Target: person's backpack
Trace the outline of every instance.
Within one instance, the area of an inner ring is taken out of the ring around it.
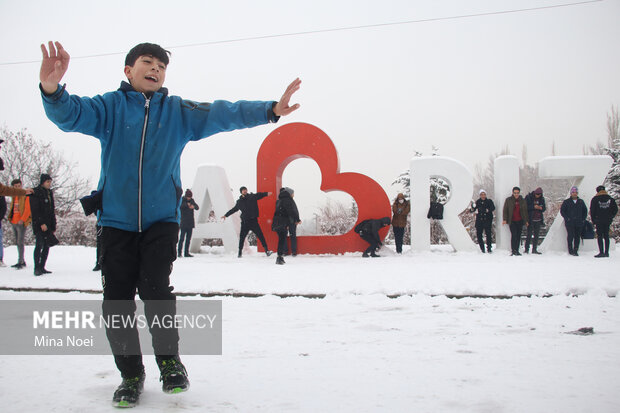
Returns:
[[[435,202],[431,202],[430,205],[429,212],[428,210],[427,218],[431,219],[430,218],[439,220],[443,219],[443,213],[444,207],[441,203]]]
[[[272,223],[272,231],[282,231],[286,229],[288,224],[288,216],[285,209],[282,204],[281,199],[276,202],[276,207],[273,218]]]
[[[363,232],[368,230],[367,227],[368,221],[370,220],[364,220],[357,225],[355,226],[354,231],[359,234],[360,234]]]
[[[594,228],[592,223],[586,220],[581,234],[581,238],[584,239],[594,239],[595,237],[595,233]]]

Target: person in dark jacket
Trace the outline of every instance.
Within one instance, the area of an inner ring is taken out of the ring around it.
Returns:
[[[192,233],[195,226],[194,211],[199,210],[199,206],[194,200],[192,190],[187,189],[181,203],[180,210],[181,214],[180,225],[180,234],[178,246],[178,257],[182,257],[182,251],[184,251],[184,257],[194,257],[190,254],[189,249]],[[184,240],[185,242],[185,248],[183,249]]]
[[[511,256],[519,256],[522,254],[519,251],[521,235],[524,223],[527,227],[529,225],[528,220],[529,218],[527,209],[527,205],[524,199],[520,194],[520,188],[515,186],[512,192],[513,195],[505,200],[503,211],[503,224],[508,224],[511,232],[511,247],[512,251]]]
[[[269,256],[273,253],[268,249],[264,235],[258,223],[259,209],[257,201],[272,194],[270,192],[248,193],[247,187],[243,186],[239,189],[241,194],[234,207],[228,211],[225,215],[221,217],[224,220],[237,211],[241,211],[241,225],[238,252],[238,257],[241,258],[244,244],[246,237],[251,230],[254,233],[263,246],[267,256]]]
[[[492,234],[493,212],[495,210],[495,206],[492,200],[488,198],[485,190],[481,189],[479,192],[479,198],[473,205],[472,203],[471,211],[476,213],[476,218],[475,225],[479,247],[484,254],[485,252],[485,247],[483,239],[483,232],[486,236],[486,245],[488,253],[492,253]]]
[[[595,255],[596,258],[609,257],[609,251],[610,241],[609,234],[611,224],[618,211],[618,207],[616,201],[606,192],[605,187],[601,185],[596,188],[597,194],[592,198],[590,206],[590,214],[592,221],[596,227],[596,233],[599,250],[599,254]]]
[[[526,240],[524,250],[525,253],[529,253],[530,243],[532,246],[532,254],[542,254],[537,250],[540,230],[544,223],[543,213],[547,210],[542,188],[538,187],[532,192],[525,196],[525,200],[527,204],[529,223],[527,230]]]
[[[407,225],[407,217],[410,211],[410,203],[405,198],[403,193],[399,193],[393,203],[392,208],[393,215],[392,220],[392,225],[397,253],[401,255],[405,229]]]
[[[294,191],[290,188],[285,187],[280,189],[279,195],[276,204],[274,216],[272,222],[272,230],[278,234],[278,244],[276,264],[280,265],[285,264],[284,257],[286,244],[287,234],[291,226],[297,225],[301,222],[296,204],[293,198]]]
[[[379,230],[384,227],[390,225],[390,217],[385,217],[380,219],[371,219],[360,222],[354,229],[355,232],[359,234],[362,239],[369,243],[369,247],[364,252],[362,256],[365,257],[381,257],[376,254],[376,249],[382,245],[382,243],[379,234]]]
[[[4,255],[3,240],[2,219],[3,221],[7,211],[7,205],[6,200],[4,196],[0,196],[0,267],[6,267],[6,265],[3,260]]]
[[[564,219],[567,232],[567,238],[569,254],[574,256],[578,256],[578,251],[580,242],[581,234],[583,230],[587,216],[587,207],[582,199],[578,195],[578,188],[574,185],[570,191],[570,197],[562,202],[560,211],[561,215]]]
[[[291,254],[294,258],[296,256],[298,251],[297,244],[297,238],[296,231],[297,227],[302,221],[296,221],[298,222],[292,221],[288,227],[288,235],[290,239],[291,249]],[[289,254],[288,242],[284,242],[284,254],[285,256]],[[294,197],[294,190],[288,187],[287,190],[293,199]],[[294,212],[294,216],[300,216],[295,202],[294,207],[295,211]]]
[[[55,209],[53,193],[51,189],[52,179],[50,175],[46,174],[42,174],[40,178],[40,185],[34,189],[34,193],[30,196],[30,201],[32,220],[32,227],[35,238],[34,259],[34,275],[39,276],[43,274],[50,273],[45,267],[48,256],[51,238],[56,229],[56,224]]]

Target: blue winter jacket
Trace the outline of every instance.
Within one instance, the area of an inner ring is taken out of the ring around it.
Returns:
[[[134,90],[129,83],[123,81],[119,90],[90,98],[71,95],[60,85],[53,95],[42,94],[44,108],[48,118],[63,131],[78,132],[96,137],[101,143],[101,172],[97,190],[103,190],[102,208],[98,224],[128,231],[141,232],[158,222],[179,222],[180,215],[179,210],[182,188],[180,180],[180,156],[186,144],[209,136],[219,132],[251,127],[277,121],[272,109],[274,101],[240,101],[235,103],[219,100],[212,103],[198,103],[167,94],[167,89],[163,88],[149,97]]]

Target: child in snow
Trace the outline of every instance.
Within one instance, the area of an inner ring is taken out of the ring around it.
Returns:
[[[123,314],[133,315],[135,308],[134,298],[137,290],[141,299],[159,301],[157,309],[145,301],[145,311],[150,324],[154,317],[176,315],[176,304],[169,278],[172,268],[179,229],[178,213],[181,196],[180,157],[183,149],[189,141],[196,141],[220,132],[272,123],[298,109],[299,105],[289,106],[290,97],[299,89],[301,81],[297,79],[290,84],[279,101],[253,101],[200,103],[169,95],[163,86],[170,53],[156,44],[144,43],[135,46],[126,56],[124,72],[128,82],[122,82],[119,90],[88,98],[71,95],[59,84],[68,68],[70,57],[59,42],[49,42],[48,48],[41,44],[43,57],[40,72],[40,86],[45,112],[49,119],[64,131],[82,133],[99,139],[101,146],[101,172],[98,188],[103,194],[99,223],[102,227],[102,252],[99,260],[102,270],[104,316]],[[136,329],[119,330],[110,328],[106,333],[123,380],[113,397],[116,406],[131,406],[137,403],[145,377]],[[153,343],[164,392],[175,393],[189,389],[186,370],[179,357],[177,329],[152,329]],[[124,309],[113,308],[113,300],[126,300]]]

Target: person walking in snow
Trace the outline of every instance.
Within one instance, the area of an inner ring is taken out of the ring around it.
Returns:
[[[520,187],[514,186],[512,192],[513,195],[505,200],[503,211],[503,225],[509,225],[511,233],[511,256],[521,256],[521,253],[519,252],[521,236],[524,223],[527,227],[529,218],[527,209],[527,205],[524,199],[520,194]]]
[[[102,227],[102,250],[103,316],[134,316],[136,291],[144,302],[149,326],[156,319],[176,316],[176,299],[169,281],[176,254],[173,246],[178,242],[181,189],[180,174],[180,157],[187,144],[221,132],[272,123],[298,109],[299,105],[289,105],[292,95],[299,89],[301,82],[298,78],[290,84],[279,101],[240,101],[235,103],[220,100],[209,103],[201,103],[170,95],[164,87],[170,52],[155,44],[144,42],[131,49],[125,59],[124,73],[127,79],[118,90],[91,98],[70,95],[60,83],[68,68],[70,56],[59,42],[49,42],[48,47],[40,45],[43,57],[40,72],[40,88],[46,116],[63,131],[77,132],[96,137],[101,143],[101,173],[97,189],[103,193],[99,222]],[[107,328],[106,333],[123,381],[113,394],[113,401],[117,407],[131,407],[137,403],[145,381],[145,372],[136,328],[124,329]],[[176,393],[188,390],[189,383],[187,372],[179,356],[178,329],[174,327],[150,329],[163,392]],[[130,303],[122,309],[114,305],[119,301]]]
[[[609,236],[611,224],[618,211],[618,207],[616,202],[606,191],[605,187],[601,185],[596,188],[597,193],[592,199],[590,205],[590,216],[596,228],[597,241],[599,250],[599,254],[595,255],[596,258],[609,257],[609,252],[610,240]]]
[[[390,225],[390,217],[386,217],[379,219],[370,219],[360,222],[353,230],[358,233],[363,240],[369,243],[369,247],[364,251],[362,257],[381,257],[376,252],[378,248],[382,245],[381,239],[379,234],[379,230],[384,227]]]
[[[404,194],[399,193],[393,203],[392,208],[393,215],[392,220],[392,225],[397,253],[401,255],[405,229],[407,225],[407,217],[410,211],[410,202],[404,198]]]
[[[280,189],[272,223],[272,230],[278,234],[278,243],[276,264],[280,265],[285,264],[284,257],[286,250],[287,234],[290,228],[301,223],[298,210],[295,202],[293,198],[294,194],[294,190],[290,188],[286,187]]]
[[[485,253],[485,246],[483,238],[483,235],[486,235],[486,250],[488,253],[492,253],[492,234],[493,212],[495,210],[495,206],[492,200],[488,198],[485,190],[481,189],[479,192],[479,199],[472,204],[471,211],[476,213],[475,227],[476,229],[478,243],[482,253]]]
[[[180,210],[181,214],[180,227],[180,233],[178,247],[178,257],[182,257],[182,251],[184,251],[184,257],[194,257],[190,254],[189,250],[192,233],[195,226],[194,212],[199,210],[199,206],[194,200],[192,190],[187,189],[181,202]],[[183,245],[185,242],[185,247],[183,250]]]
[[[532,246],[532,254],[541,254],[537,249],[538,245],[539,235],[541,227],[544,225],[544,220],[543,213],[547,210],[542,188],[538,187],[532,192],[528,194],[525,198],[527,205],[529,221],[524,250],[525,254],[529,253],[530,243]]]
[[[570,255],[578,256],[578,251],[581,239],[581,234],[583,230],[587,216],[587,207],[585,203],[578,195],[578,188],[574,185],[570,191],[570,197],[563,201],[560,211],[561,215],[564,219],[567,235],[568,250]]]
[[[249,193],[246,187],[243,186],[239,189],[241,194],[234,207],[229,210],[225,215],[221,217],[224,220],[231,215],[238,211],[241,211],[241,224],[238,251],[238,258],[242,258],[242,252],[246,237],[252,231],[261,243],[268,257],[273,253],[268,249],[266,240],[258,222],[259,212],[258,201],[263,198],[272,194],[269,192]]]

